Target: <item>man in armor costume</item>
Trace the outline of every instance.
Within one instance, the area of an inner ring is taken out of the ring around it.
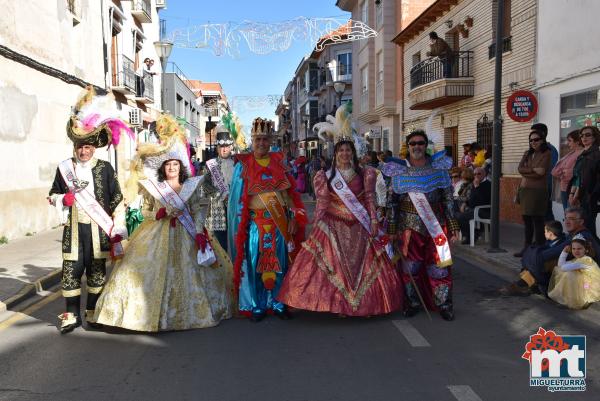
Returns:
[[[299,194],[295,189],[295,182],[284,162],[284,155],[280,152],[269,152],[272,139],[273,121],[256,118],[252,126],[252,153],[237,154],[228,204],[228,232],[234,263],[234,290],[239,292],[239,312],[254,321],[261,321],[267,313],[274,313],[284,320],[290,317],[285,305],[276,300],[285,274],[303,239],[304,229],[307,222],[305,209]]]
[[[118,257],[122,255],[123,249],[120,242],[127,237],[123,199],[116,173],[108,162],[94,158],[95,149],[112,144],[117,145],[122,130],[131,135],[131,130],[117,116],[116,109],[111,108],[111,100],[104,97],[96,97],[91,86],[77,104],[67,126],[67,135],[74,145],[74,157],[67,159],[59,164],[48,198],[49,203],[55,207],[64,226],[62,242],[63,261],[62,272],[62,293],[66,303],[66,311],[59,316],[61,333],[67,333],[81,325],[80,311],[81,279],[85,272],[87,285],[86,318],[91,327],[96,325],[91,322],[97,300],[104,286],[106,275],[106,257]]]
[[[404,283],[408,300],[404,314],[411,317],[418,312],[421,301],[426,303],[425,307],[433,310],[437,309],[445,320],[453,320],[451,260],[448,237],[458,238],[459,226],[454,216],[451,180],[447,171],[453,163],[442,151],[429,156],[426,152],[429,140],[424,131],[414,131],[406,137],[409,155],[404,163],[390,162],[384,166],[383,173],[391,178],[393,192],[389,195],[387,204],[388,233],[393,236],[399,249],[402,279]]]
[[[228,251],[227,236],[227,204],[234,167],[234,161],[232,155],[233,141],[227,128],[221,124],[216,127],[217,133],[217,157],[206,161],[206,168],[205,179],[202,185],[202,189],[205,195],[210,198],[210,204],[205,224],[207,230],[211,231],[218,240],[224,250]]]

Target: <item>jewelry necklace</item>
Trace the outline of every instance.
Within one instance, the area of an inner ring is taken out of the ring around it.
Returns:
[[[347,169],[338,169],[340,173],[344,179],[347,183],[351,182],[351,181],[356,175],[356,174],[355,170],[351,167]]]

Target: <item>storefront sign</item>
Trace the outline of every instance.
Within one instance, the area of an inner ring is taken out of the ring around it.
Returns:
[[[532,92],[523,90],[515,92],[508,98],[506,108],[507,106],[507,113],[512,120],[519,122],[526,122],[531,120],[536,116],[538,108],[537,98]]]

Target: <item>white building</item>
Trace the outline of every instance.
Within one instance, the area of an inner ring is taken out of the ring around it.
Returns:
[[[156,0],[112,1],[82,0],[32,0],[24,1],[0,0],[0,112],[0,156],[2,163],[0,169],[0,237],[14,238],[58,226],[58,219],[45,200],[54,177],[57,163],[72,155],[72,144],[67,138],[65,128],[72,107],[85,86],[91,84],[114,95],[123,118],[129,119],[131,110],[134,123],[140,123],[138,140],[145,140],[144,126],[158,115],[153,104],[160,105],[160,82],[155,75],[151,85],[146,85],[146,93],[136,93],[136,72],[146,56],[158,61],[153,43],[158,37],[159,25]],[[97,156],[110,161],[118,168],[121,179],[125,178],[125,167],[135,148],[135,142],[124,138],[120,145],[118,157],[104,150],[97,150]],[[154,68],[160,72],[159,61]]]
[[[597,19],[600,14],[600,2],[593,0],[582,0],[575,2],[567,0],[555,0],[551,2],[538,1],[537,40],[536,83],[539,105],[538,121],[546,124],[549,130],[548,139],[556,145],[560,144],[559,152],[561,157],[568,151],[565,146],[567,133],[586,125],[594,125],[600,128],[600,44],[597,31]],[[562,207],[554,207],[555,211],[560,211]]]

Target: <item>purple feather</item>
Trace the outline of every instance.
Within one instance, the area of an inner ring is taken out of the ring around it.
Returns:
[[[116,147],[119,144],[121,132],[124,131],[132,140],[136,138],[135,137],[133,131],[122,121],[118,119],[111,119],[106,121],[106,125],[110,130],[112,135],[112,139],[111,143]]]

